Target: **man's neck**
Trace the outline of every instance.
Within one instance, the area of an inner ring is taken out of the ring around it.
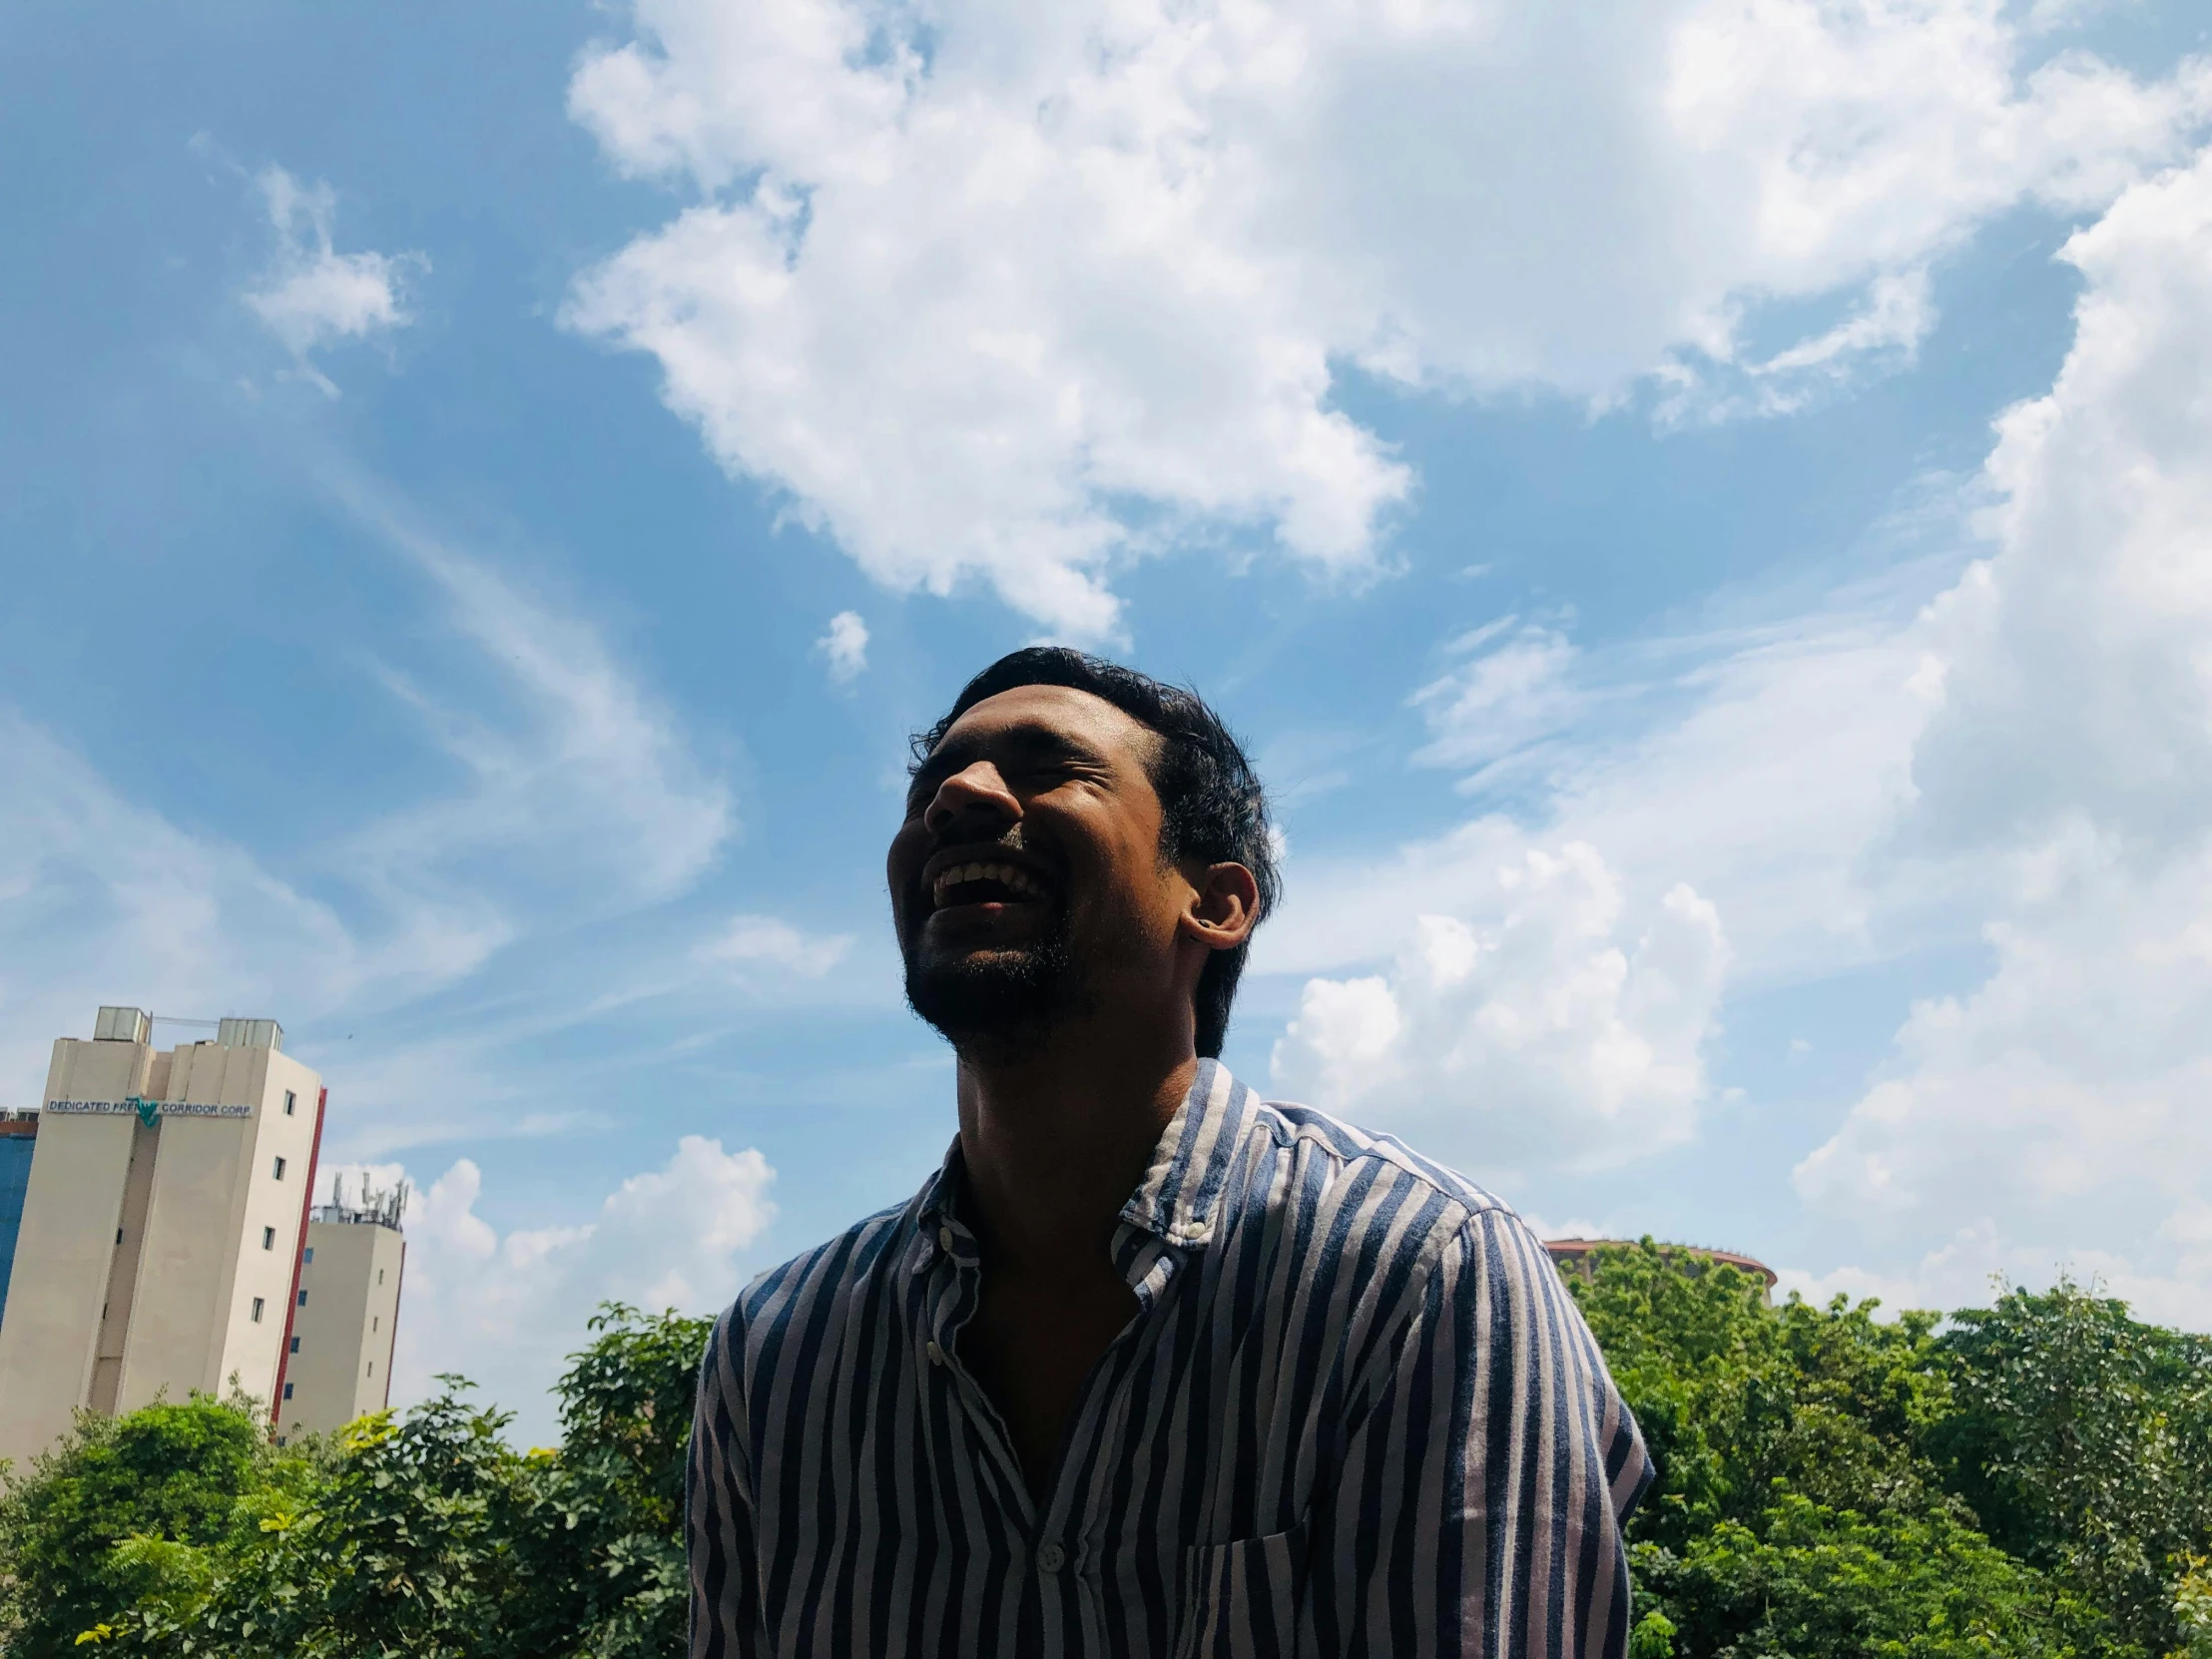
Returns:
[[[1083,1020],[1064,1026],[1035,1048],[1010,1056],[962,1057],[957,1075],[961,1149],[988,1254],[1022,1270],[1094,1258],[1111,1238],[1114,1223],[1149,1166],[1158,1141],[1187,1094],[1198,1065],[1186,1027],[1148,1045],[1123,1023]]]

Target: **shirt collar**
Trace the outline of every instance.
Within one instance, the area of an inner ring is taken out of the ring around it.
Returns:
[[[1121,1214],[1124,1221],[1182,1249],[1205,1247],[1232,1218],[1224,1212],[1228,1179],[1253,1118],[1256,1099],[1218,1060],[1201,1060],[1191,1088],[1157,1144],[1151,1166]]]
[[[1202,1058],[1189,1091],[1160,1138],[1147,1171],[1120,1213],[1123,1222],[1180,1249],[1205,1247],[1227,1221],[1224,1199],[1229,1177],[1254,1115],[1258,1099],[1216,1060]],[[916,1196],[916,1221],[926,1236],[943,1224],[962,1234],[968,1232],[961,1218],[967,1181],[959,1139],[955,1136],[941,1165]]]

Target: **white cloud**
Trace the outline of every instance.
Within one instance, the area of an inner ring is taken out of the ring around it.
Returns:
[[[2043,1290],[2062,1276],[2083,1287],[2126,1301],[2137,1318],[2193,1330],[2212,1330],[2212,1250],[2199,1249],[2176,1256],[2165,1271],[2146,1271],[2135,1259],[2073,1240],[2050,1242],[2005,1237],[1994,1220],[1984,1216],[1937,1241],[1920,1257],[1880,1271],[1852,1265],[1819,1274],[1788,1267],[1778,1268],[1777,1296],[1795,1293],[1820,1304],[1841,1293],[1853,1299],[1878,1298],[1889,1316],[1908,1309],[1951,1310],[1988,1304],[2004,1285]]]
[[[978,580],[1051,629],[1098,636],[1115,630],[1114,564],[1194,536],[1266,537],[1317,572],[1352,579],[1379,569],[1382,528],[1413,482],[1402,464],[1335,402],[1343,367],[1458,392],[1529,384],[1604,402],[1658,373],[1677,418],[1713,408],[1783,411],[1869,367],[1906,361],[1931,320],[1927,266],[1985,218],[2025,199],[2072,211],[2105,203],[2146,167],[2179,156],[2212,91],[2201,65],[2147,87],[2080,55],[2041,61],[1998,0],[1637,0],[1587,14],[1543,5],[1223,0],[1020,8],[963,0],[921,12],[884,0],[636,0],[636,40],[588,54],[570,88],[571,111],[632,174],[689,179],[704,199],[582,278],[567,315],[574,326],[656,355],[667,397],[728,469],[769,482],[884,584],[942,592]],[[1846,318],[1799,344],[1748,354],[1746,319],[1767,300],[1836,298]]]
[[[1669,363],[1658,376],[1670,389],[1659,405],[1660,419],[1670,422],[1713,421],[1746,416],[1779,416],[1798,412],[1826,393],[1845,388],[1871,374],[1910,367],[1936,318],[1928,271],[1914,269],[1878,275],[1867,284],[1864,305],[1831,328],[1760,359],[1730,363],[1714,361]]]
[[[1905,594],[1886,590],[1828,595],[1828,607],[1797,618],[1587,654],[1549,636],[1528,645],[1510,671],[1486,677],[1483,658],[1432,683],[1421,706],[1433,740],[1422,759],[1469,769],[1473,785],[1509,776],[1535,786],[1527,824],[1493,813],[1379,858],[1309,854],[1282,913],[1257,939],[1255,965],[1268,972],[1324,973],[1374,965],[1397,949],[1408,917],[1432,910],[1467,913],[1488,903],[1498,866],[1521,858],[1531,836],[1596,846],[1632,904],[1646,904],[1685,881],[1725,917],[1735,976],[1756,982],[1830,971],[1874,953],[1873,921],[1878,912],[1894,934],[1927,880],[1917,869],[1870,868],[1865,856],[1912,799],[1912,747],[1934,710],[1928,654]],[[1951,874],[1941,890],[1971,888]]]
[[[270,167],[257,179],[277,242],[270,267],[245,296],[248,305],[293,356],[300,372],[331,397],[338,388],[308,361],[312,351],[336,341],[362,338],[403,327],[413,319],[402,301],[406,282],[415,274],[429,270],[428,258],[416,252],[390,256],[370,251],[338,255],[331,245],[337,198],[326,182],[304,187],[282,168]]]
[[[865,670],[869,633],[863,621],[856,612],[843,611],[831,618],[827,632],[817,643],[815,649],[826,657],[832,682],[839,685],[849,684]]]
[[[1525,649],[1514,675],[1455,668],[1426,698],[1437,762],[1476,770],[1536,753],[1548,788],[1530,828],[1492,815],[1377,861],[1312,859],[1260,965],[1323,973],[1283,1048],[1286,1070],[1350,1091],[1369,1070],[1432,1089],[1433,1053],[1407,994],[1435,969],[1399,942],[1409,917],[1479,908],[1489,873],[1529,844],[1579,838],[1599,850],[1631,909],[1682,879],[1714,904],[1741,959],[1737,983],[1803,980],[1928,944],[1983,939],[1991,964],[1978,983],[1918,1003],[1899,1033],[1894,1057],[1797,1172],[1797,1188],[1855,1265],[1791,1282],[1952,1307],[1985,1296],[1991,1273],[2038,1284],[2060,1271],[2098,1280],[2157,1319],[2212,1323],[2212,1130],[2197,1107],[2212,1087],[2212,151],[2133,188],[2065,250],[2085,277],[2074,344],[2050,393],[2005,412],[1977,492],[1990,555],[1939,581],[1924,607],[1897,604],[1931,567],[1901,566],[1891,592],[1842,596],[1798,621],[1601,654]],[[1638,711],[1639,729],[1590,731],[1597,709]],[[1571,742],[1551,749],[1552,705],[1577,707]],[[1589,1130],[1569,1117],[1550,1144],[1570,1148]],[[1355,977],[1396,950],[1390,973]]]
[[[2074,344],[2051,392],[2006,412],[1987,470],[2001,497],[1988,522],[1998,547],[1933,610],[1928,627],[1945,650],[1939,705],[1914,757],[1919,802],[1900,831],[1903,845],[1988,868],[1997,897],[1986,931],[1995,966],[1971,993],[1923,1002],[1900,1033],[1896,1063],[1796,1173],[1808,1201],[1909,1245],[1962,1210],[1992,1217],[1995,1256],[2099,1251],[2097,1270],[2168,1307],[2207,1262],[2196,1224],[2212,1203],[2212,1131],[2201,1106],[2212,1087],[2212,160],[2209,151],[2191,167],[2133,189],[2065,251],[2086,276]],[[2199,1290],[2194,1322],[2212,1319]]]
[[[1408,1131],[1439,1155],[1489,1169],[1526,1161],[1584,1169],[1621,1164],[1690,1137],[1707,1090],[1701,1051],[1714,1021],[1728,950],[1713,906],[1680,884],[1633,921],[1615,875],[1589,845],[1572,841],[1554,852],[1533,848],[1494,869],[1490,901],[1463,914],[1422,913],[1388,976],[1310,981],[1271,1065],[1277,1083],[1332,1109],[1353,1110],[1383,1128]]]
[[[623,1300],[651,1311],[672,1307],[693,1316],[720,1311],[743,1287],[741,1259],[775,1219],[774,1170],[757,1149],[726,1152],[718,1140],[685,1135],[664,1166],[628,1178],[588,1216],[499,1231],[476,1211],[485,1191],[480,1167],[464,1158],[410,1198],[404,1221],[409,1252],[393,1375],[395,1404],[430,1393],[438,1372],[458,1372],[480,1385],[484,1399],[518,1411],[517,1433],[527,1439],[549,1439],[555,1430],[547,1391],[569,1354],[585,1344],[587,1318],[602,1300]],[[402,1165],[346,1166],[339,1173],[387,1187],[407,1175]]]
[[[740,970],[762,968],[817,979],[838,964],[852,943],[848,935],[815,936],[772,916],[739,914],[722,933],[700,945],[695,955],[704,963]]]

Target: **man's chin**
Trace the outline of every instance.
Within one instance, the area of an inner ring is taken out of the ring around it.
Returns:
[[[1039,1038],[1074,1002],[1067,954],[1048,945],[1028,948],[990,947],[951,953],[930,953],[906,963],[905,996],[915,1013],[958,1047],[1007,1043],[1026,1044]]]

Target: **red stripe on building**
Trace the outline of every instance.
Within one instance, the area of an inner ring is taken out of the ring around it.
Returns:
[[[278,1427],[295,1318],[312,1197],[314,1192],[327,1096],[326,1086],[318,1091],[309,1167],[303,1195],[298,1233],[295,1245],[293,1270],[272,1406],[271,1428],[273,1432]]]
[[[406,1251],[406,1243],[402,1234],[401,1245],[401,1255],[398,1267],[402,1277],[395,1289],[394,1306],[394,1328],[391,1348],[387,1355],[387,1373],[382,1404],[388,1409],[391,1383],[391,1374],[396,1360],[396,1344],[399,1310],[404,1288],[404,1263]]]

